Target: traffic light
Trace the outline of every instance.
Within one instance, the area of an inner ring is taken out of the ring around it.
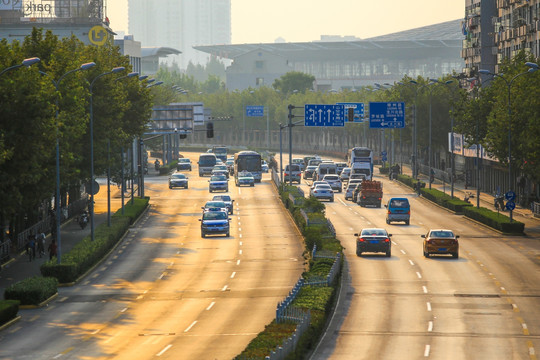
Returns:
[[[349,108],[347,109],[348,111],[348,120],[349,122],[353,122],[354,120],[354,108]]]
[[[212,122],[209,122],[206,124],[207,138],[212,138],[214,137],[213,124]]]

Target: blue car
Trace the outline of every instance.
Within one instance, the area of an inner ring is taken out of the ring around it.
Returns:
[[[209,192],[219,191],[223,191],[227,192],[228,190],[228,180],[226,176],[224,175],[212,175],[209,181]]]
[[[202,219],[198,219],[201,221],[201,237],[205,238],[208,234],[225,234],[228,238],[230,235],[230,227],[229,223],[230,219],[228,217],[227,211],[211,211],[207,212],[203,212]]]

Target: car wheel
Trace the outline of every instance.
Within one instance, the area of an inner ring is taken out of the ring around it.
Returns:
[[[390,248],[387,252],[386,250],[386,257],[391,257],[391,252]]]
[[[206,234],[203,232],[201,232],[201,237],[204,238],[206,237]]]
[[[456,253],[454,253],[452,254],[453,258],[457,259],[458,257],[459,259],[459,255],[457,251]]]
[[[357,249],[356,254],[359,258],[362,254],[362,252],[358,250]]]
[[[390,223],[389,219],[386,219],[386,223],[389,224],[390,224]]]
[[[228,231],[226,234],[226,237],[229,237],[230,235],[230,233]]]
[[[254,187],[254,184],[249,185],[252,187]]]
[[[230,214],[233,215],[234,213],[234,212],[231,208]]]
[[[410,223],[409,220],[405,221],[406,226],[407,225],[411,224]]]
[[[186,184],[185,189],[188,189],[188,185],[187,186]]]
[[[172,189],[172,186],[169,186],[169,189]]]
[[[425,251],[423,253],[424,257],[429,258],[429,253]]]

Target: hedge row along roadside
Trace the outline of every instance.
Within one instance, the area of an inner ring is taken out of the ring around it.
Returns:
[[[420,193],[427,199],[441,206],[460,214],[507,234],[516,234],[520,235],[524,233],[525,224],[515,220],[511,222],[509,217],[503,214],[495,212],[483,207],[478,208],[474,207],[471,203],[458,199],[438,190],[425,188],[425,183],[421,182]],[[397,180],[414,189],[418,181],[407,175],[401,174],[397,176]]]
[[[308,270],[301,275],[307,281],[325,278],[329,273],[333,263],[332,258],[318,257],[314,259],[310,255],[310,250],[316,245],[318,254],[326,254],[330,257],[342,252],[342,246],[332,233],[325,216],[325,205],[313,197],[306,199],[296,186],[282,186],[279,191],[281,199],[297,224],[305,240],[305,247],[304,256],[308,261]],[[307,330],[300,338],[294,351],[288,355],[286,359],[302,359],[308,352],[314,348],[323,331],[335,299],[336,290],[339,283],[339,275],[330,286],[306,286],[302,287],[291,306],[301,311],[310,312],[311,316],[311,321]],[[278,322],[274,320],[250,342],[244,351],[235,358],[236,360],[249,359],[263,359],[279,346],[294,333],[297,324],[292,321]],[[308,222],[302,213],[307,215]]]
[[[11,315],[13,308],[13,302],[22,305],[38,305],[57,293],[58,283],[72,283],[101,260],[120,240],[127,229],[142,213],[148,205],[150,198],[134,198],[134,203],[130,202],[124,206],[124,216],[120,209],[111,217],[111,228],[106,223],[99,225],[95,230],[95,242],[91,241],[90,236],[86,237],[70,251],[62,256],[62,262],[58,265],[55,258],[43,264],[40,269],[43,277],[38,276],[26,279],[9,286],[4,293],[4,301],[0,301],[0,325],[15,317]]]

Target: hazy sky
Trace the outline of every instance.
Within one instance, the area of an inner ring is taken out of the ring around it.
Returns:
[[[463,18],[465,11],[465,0],[232,0],[232,43],[265,43],[274,42],[279,36],[289,42],[303,42],[319,40],[321,35],[338,35],[343,36],[352,35],[362,39],[456,19]],[[114,31],[127,31],[127,0],[107,0],[107,13]]]

